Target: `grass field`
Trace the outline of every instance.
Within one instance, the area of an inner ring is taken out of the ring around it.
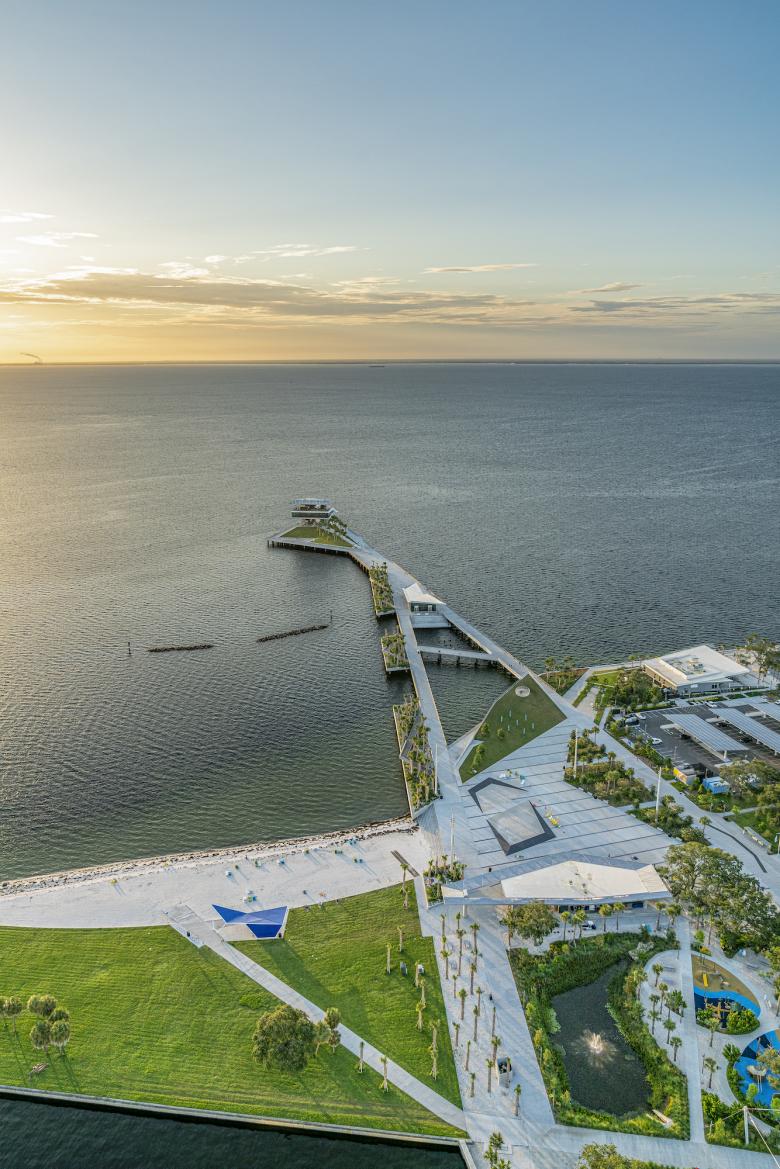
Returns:
[[[271,943],[255,942],[236,943],[239,949],[322,1007],[337,1006],[341,1012],[343,1023],[442,1095],[461,1104],[432,939],[421,937],[413,887],[410,882],[409,910],[404,910],[400,885],[306,909],[296,909],[290,912],[284,941]],[[414,962],[422,961],[426,971],[426,1027],[422,1032],[417,1030],[416,1004],[420,997],[413,980]],[[428,1022],[438,1020],[438,1080],[430,1080],[431,1060],[428,1051],[431,1041]],[[386,975],[386,943],[392,943],[392,974]],[[398,955],[398,925],[404,929],[404,952]],[[410,973],[406,978],[399,973],[399,958],[405,959]]]
[[[564,719],[564,715],[530,676],[525,676],[520,683],[513,682],[509,689],[493,704],[477,733],[477,742],[461,764],[460,769],[461,778],[465,781],[484,769],[492,766],[499,760],[540,735]],[[518,697],[515,691],[518,684],[527,687],[531,693],[526,697]],[[481,744],[482,750],[478,756]]]
[[[0,1031],[0,1082],[150,1102],[416,1132],[450,1133],[446,1125],[396,1088],[382,1093],[380,1077],[371,1071],[358,1075],[354,1057],[341,1047],[333,1056],[323,1049],[299,1075],[262,1068],[251,1056],[251,1038],[258,1015],[279,1004],[273,997],[210,950],[198,950],[168,927],[106,930],[43,930],[0,927],[0,995],[17,995],[25,1002],[31,993],[52,993],[70,1012],[73,1037],[64,1058],[51,1051],[46,1058],[32,1048],[28,1038],[33,1019],[26,1011],[18,1018],[18,1036],[10,1027]],[[29,1069],[44,1058],[49,1066],[44,1073],[30,1077]]]
[[[282,538],[299,539],[309,539],[316,543],[341,547],[352,547],[351,543],[338,534],[309,525],[301,525],[283,533]]]

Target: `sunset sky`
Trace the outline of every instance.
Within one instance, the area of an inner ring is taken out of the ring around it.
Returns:
[[[780,8],[775,0],[673,2],[400,0],[382,5],[354,0],[107,3],[11,0],[3,6],[0,184],[0,362],[44,361],[392,358],[780,357],[780,145],[778,141]]]

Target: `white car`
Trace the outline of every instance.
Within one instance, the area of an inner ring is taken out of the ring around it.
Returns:
[[[655,737],[650,737],[650,743],[655,746],[662,745],[662,739]]]
[[[583,931],[596,931],[597,927],[595,922],[589,919],[582,923],[581,927]]]

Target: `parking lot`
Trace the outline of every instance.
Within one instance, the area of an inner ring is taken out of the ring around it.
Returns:
[[[676,767],[691,766],[701,777],[711,774],[719,768],[723,760],[689,738],[683,738],[679,731],[672,729],[664,729],[675,712],[674,708],[644,712],[644,718],[638,724],[629,728],[632,736],[643,733],[661,741],[652,745],[662,756],[671,758]],[[724,725],[722,730],[746,749],[737,756],[736,752],[732,761],[739,759],[760,759],[774,766],[780,766],[780,760],[761,745],[753,742],[734,727]],[[719,703],[712,705],[698,704],[676,708],[677,713],[697,716],[707,721],[717,714]],[[761,719],[764,725],[780,731],[780,725],[773,718]],[[751,706],[740,707],[746,713],[761,709],[761,705]]]

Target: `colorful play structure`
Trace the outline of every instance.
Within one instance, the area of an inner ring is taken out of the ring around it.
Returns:
[[[780,1095],[780,1088],[773,1086],[770,1082],[770,1075],[765,1067],[757,1062],[760,1052],[769,1046],[780,1050],[780,1034],[775,1030],[761,1035],[746,1046],[741,1056],[734,1065],[740,1076],[740,1085],[744,1094],[751,1085],[757,1085],[758,1089],[755,1098],[755,1104],[760,1107],[771,1108],[773,1097]]]

